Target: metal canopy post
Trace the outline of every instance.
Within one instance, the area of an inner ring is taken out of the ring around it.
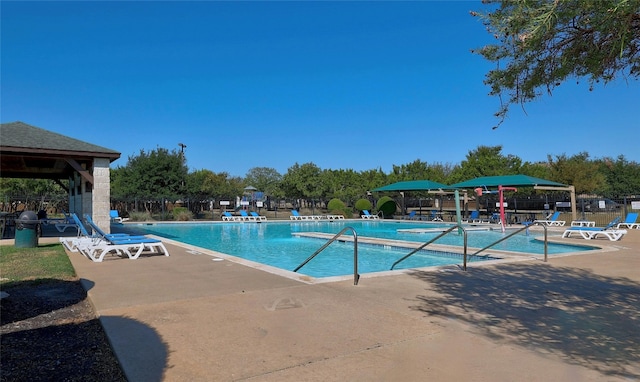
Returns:
[[[498,186],[499,195],[500,211],[500,216],[501,226],[502,233],[505,233],[505,229],[506,223],[504,205],[504,197],[503,193],[505,190],[512,191],[517,191],[517,188],[513,187],[504,187],[501,185]]]

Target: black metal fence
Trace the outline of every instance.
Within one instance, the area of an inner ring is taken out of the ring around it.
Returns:
[[[243,201],[239,199],[198,199],[186,197],[182,198],[133,198],[125,200],[111,199],[111,208],[119,211],[120,216],[127,217],[133,214],[146,214],[154,220],[175,220],[173,213],[176,206],[191,212],[193,219],[219,219],[221,212],[244,208],[277,217],[289,216],[291,209],[305,209],[314,213],[327,212],[327,199],[268,198],[258,201]],[[577,220],[594,220],[607,223],[617,217],[624,219],[629,212],[640,211],[640,194],[617,198],[609,198],[593,196],[580,196],[576,198]],[[542,218],[556,211],[561,211],[563,220],[572,220],[570,199],[566,193],[557,194],[537,195],[505,198],[507,212],[513,216],[525,216],[529,215],[533,218]],[[63,195],[0,195],[0,212],[5,213],[18,214],[23,211],[45,211],[50,215],[56,215],[68,210],[68,198]],[[397,198],[399,215],[405,213],[409,210],[419,209],[424,211],[437,210],[444,213],[455,211],[455,202],[452,195],[441,196],[436,195],[432,197],[412,200]],[[500,210],[497,195],[484,195],[476,199],[471,199],[464,208],[466,213],[477,209],[488,216]],[[400,211],[404,207],[406,211]]]
[[[111,199],[111,209],[118,210],[121,217],[133,217],[137,219],[150,218],[163,221],[176,219],[174,213],[177,209],[190,211],[193,219],[219,220],[222,212],[227,211],[234,211],[240,209],[246,209],[275,217],[289,215],[291,210],[303,208],[318,212],[326,210],[327,200],[321,199],[316,200],[285,198],[258,200],[242,200],[242,198],[226,199],[195,199],[187,197],[183,198],[136,198],[124,200]]]

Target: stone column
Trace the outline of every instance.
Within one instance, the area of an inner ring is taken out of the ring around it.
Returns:
[[[94,158],[93,169],[93,178],[94,182],[93,186],[91,211],[86,213],[91,213],[93,219],[96,224],[107,233],[110,233],[110,218],[109,214],[110,210],[110,162],[108,158]]]

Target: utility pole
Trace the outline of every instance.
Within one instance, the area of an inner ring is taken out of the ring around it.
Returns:
[[[186,145],[182,143],[178,143],[178,146],[182,147],[181,148],[181,155],[184,161],[184,150],[187,146]]]
[[[185,162],[184,150],[187,146],[186,145],[182,143],[178,143],[178,145],[181,149],[181,158],[183,162],[183,166]],[[185,182],[184,177],[183,176],[182,183],[182,192],[184,192]]]

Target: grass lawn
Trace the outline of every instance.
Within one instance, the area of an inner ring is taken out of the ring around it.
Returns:
[[[0,285],[4,288],[19,282],[32,282],[35,284],[45,282],[52,280],[76,280],[76,275],[62,244],[47,244],[32,248],[17,248],[14,246],[0,246]]]

